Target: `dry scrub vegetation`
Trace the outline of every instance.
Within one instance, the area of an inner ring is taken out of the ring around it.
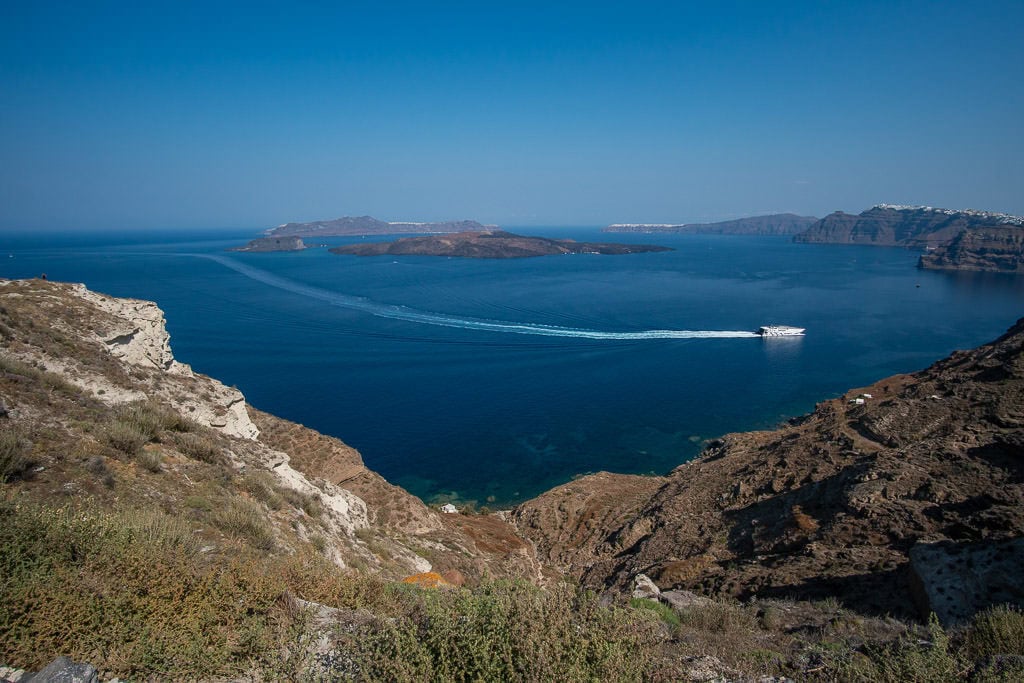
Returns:
[[[923,628],[867,620],[832,604],[768,603],[717,603],[680,611],[640,604],[603,606],[596,596],[564,583],[542,589],[521,581],[485,581],[471,589],[427,590],[340,570],[311,551],[285,555],[266,554],[254,543],[235,543],[224,553],[204,553],[189,519],[152,510],[104,510],[88,506],[50,507],[19,503],[6,496],[0,502],[0,601],[0,660],[38,669],[59,652],[95,664],[105,676],[197,680],[229,675],[271,680],[323,678],[380,681],[489,681],[682,680],[699,658],[710,655],[738,679],[781,674],[800,680],[907,681],[1018,680],[1024,672],[1024,614],[1002,607],[983,613],[967,628],[950,634],[933,621]],[[328,621],[315,624],[315,612],[297,598],[332,607]]]

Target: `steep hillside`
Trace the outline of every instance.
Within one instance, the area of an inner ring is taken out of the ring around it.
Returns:
[[[3,336],[0,394],[7,434],[18,434],[17,447],[24,450],[8,466],[10,495],[35,500],[60,500],[71,493],[123,505],[156,505],[170,514],[185,511],[206,527],[200,534],[215,546],[239,535],[233,525],[219,517],[219,508],[234,506],[262,519],[249,530],[261,545],[287,553],[315,544],[319,553],[341,567],[372,568],[379,576],[397,578],[428,570],[457,570],[468,576],[537,575],[538,569],[508,529],[488,527],[484,519],[462,522],[428,508],[418,499],[366,469],[358,453],[337,440],[250,408],[239,393],[173,359],[161,309],[151,302],[106,297],[79,286],[35,280],[0,281],[0,332]],[[466,532],[462,527],[475,524],[490,530]]]
[[[973,351],[959,352],[919,373],[892,377],[819,405],[813,413],[778,431],[731,434],[711,443],[700,457],[653,481],[608,474],[591,475],[557,488],[516,508],[512,516],[521,532],[533,541],[542,560],[560,567],[593,586],[627,586],[638,572],[650,575],[661,589],[684,588],[712,595],[814,599],[834,597],[862,611],[913,616],[921,607],[938,610],[925,594],[913,596],[910,558],[914,547],[944,542],[954,549],[986,547],[1024,535],[1024,319],[997,341]],[[979,601],[996,600],[994,589],[979,589]]]
[[[918,206],[904,206],[880,204],[857,215],[847,214],[840,211],[827,216],[793,238],[795,242],[814,243],[854,244],[881,246],[902,246],[916,248],[939,245],[948,242],[965,230],[1005,225],[1022,226],[1024,218],[997,213],[971,210],[957,210]]]
[[[1024,273],[1024,227],[1010,225],[964,230],[948,243],[922,255],[919,260],[919,267],[926,269],[941,270],[998,272],[1009,273]]]

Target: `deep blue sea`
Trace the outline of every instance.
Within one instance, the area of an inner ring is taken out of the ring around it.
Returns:
[[[784,237],[601,235],[594,229],[511,228],[521,233],[674,246],[673,252],[616,256],[581,255],[507,260],[336,256],[319,247],[298,253],[246,254],[222,251],[254,236],[249,232],[0,236],[0,276],[82,281],[96,291],[157,301],[166,313],[175,356],[200,371],[239,387],[252,405],[341,438],[361,451],[368,466],[425,499],[508,505],[587,472],[663,473],[697,454],[703,441],[731,431],[767,428],[812,409],[816,402],[891,374],[918,370],[953,351],[995,339],[1024,313],[1024,277],[918,271],[915,252],[894,248],[794,244]],[[768,340],[742,335],[768,322],[806,327],[804,338]],[[678,331],[736,331],[738,336],[722,338],[681,335]]]

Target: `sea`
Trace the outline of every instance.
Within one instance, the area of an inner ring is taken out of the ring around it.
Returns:
[[[176,358],[242,391],[251,405],[340,438],[360,451],[368,466],[427,501],[505,507],[589,472],[663,474],[697,455],[707,441],[733,431],[769,429],[814,409],[815,403],[895,373],[914,372],[951,353],[996,339],[1024,313],[1024,277],[920,271],[915,266],[919,253],[899,248],[796,244],[784,237],[604,234],[593,228],[506,228],[524,234],[665,245],[675,251],[611,256],[585,254],[522,259],[484,260],[420,256],[342,257],[319,247],[292,253],[225,252],[255,236],[250,230],[0,235],[0,276],[82,282],[97,292],[156,301],[165,312]],[[804,337],[765,339],[751,333],[765,323],[805,327]],[[362,240],[355,237],[324,239],[333,246]]]

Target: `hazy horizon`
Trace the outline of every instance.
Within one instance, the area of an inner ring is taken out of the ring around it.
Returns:
[[[822,217],[835,210],[857,213],[880,202],[1024,213],[1024,46],[1024,3],[1012,2],[711,3],[518,3],[512,8],[463,3],[392,3],[384,7],[315,4],[108,3],[95,7],[9,2],[0,12],[0,228],[2,232],[195,229],[262,230],[279,224],[367,214],[388,221],[474,220],[506,226],[600,226],[619,222],[692,223],[785,212]]]

